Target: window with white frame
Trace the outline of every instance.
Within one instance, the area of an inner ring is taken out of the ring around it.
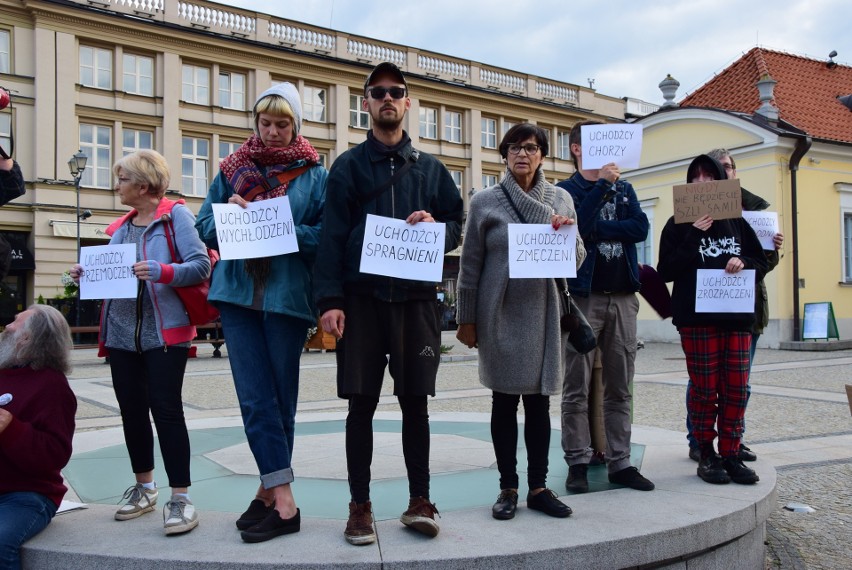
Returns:
[[[461,143],[462,141],[462,113],[455,111],[446,111],[444,121],[444,139],[450,142]]]
[[[503,120],[502,136],[505,136],[508,131],[518,123],[516,123],[511,121]]]
[[[0,73],[11,73],[11,34],[9,30],[0,30]]]
[[[104,126],[80,123],[79,148],[88,158],[86,168],[81,179],[81,185],[89,187],[104,188],[108,189],[112,187],[112,177],[111,173],[112,163],[111,153],[112,143],[112,128]]]
[[[236,142],[224,141],[220,140],[218,146],[218,163],[220,164],[223,159],[232,154],[240,147],[242,143]]]
[[[842,242],[841,246],[842,252],[842,265],[841,282],[852,284],[852,183],[843,183],[839,182],[834,185],[840,195],[841,227]]]
[[[848,283],[852,283],[852,213],[844,213],[843,220],[843,235],[844,257],[844,282]]]
[[[324,123],[327,122],[326,114],[327,96],[327,91],[325,88],[309,86],[305,86],[303,90],[302,109],[303,107],[303,119],[306,120]]]
[[[483,189],[491,187],[496,185],[498,180],[497,175],[491,174],[482,174],[482,187]]]
[[[637,253],[637,260],[639,264],[655,266],[654,249],[654,213],[658,198],[647,199],[640,201],[640,207],[647,217],[649,224],[649,228],[647,236],[644,241],[636,243]]]
[[[328,154],[326,153],[318,153],[319,159],[318,164],[327,168],[328,160]]]
[[[436,108],[420,106],[419,111],[419,134],[420,138],[433,139],[438,139],[437,127],[438,109]]]
[[[245,95],[246,77],[244,74],[226,71],[219,72],[219,106],[226,108],[240,110],[245,110]]]
[[[369,128],[369,113],[363,110],[363,105],[364,97],[361,95],[350,95],[350,114],[349,125],[356,128],[367,129]]]
[[[563,160],[571,160],[569,138],[570,132],[566,131],[557,131],[556,157]]]
[[[448,170],[453,180],[460,193],[462,193],[463,185],[463,171],[459,170]]]
[[[485,148],[497,148],[497,120],[492,118],[482,117],[481,120],[481,146]]]
[[[207,195],[208,185],[209,143],[208,139],[189,137],[184,136],[182,140],[182,193],[190,195],[203,196]]]
[[[8,154],[11,148],[11,123],[12,115],[8,112],[0,113],[0,148],[4,149]]]
[[[80,74],[80,85],[102,89],[112,89],[112,51],[107,49],[88,46],[80,46],[79,54]]]
[[[187,64],[183,64],[182,69],[182,101],[203,105],[209,105],[210,74],[210,70],[204,67]]]
[[[124,128],[122,135],[122,152],[123,156],[142,149],[153,149],[153,132],[149,131],[126,128]]]
[[[152,57],[138,55],[134,54],[126,53],[123,56],[123,90],[128,93],[149,96],[153,96],[154,92],[154,80],[153,76],[154,68],[154,61]]]

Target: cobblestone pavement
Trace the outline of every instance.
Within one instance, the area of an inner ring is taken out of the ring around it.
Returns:
[[[770,516],[767,527],[767,569],[827,569],[852,568],[852,417],[843,386],[851,381],[852,351],[821,353],[759,349],[751,381],[753,390],[746,418],[746,443],[759,454],[759,461],[769,461],[777,468],[778,509]],[[684,432],[686,374],[684,357],[678,344],[648,343],[638,352],[634,388],[634,424]],[[190,360],[185,380],[184,397],[187,419],[239,416],[225,345],[222,359],[211,358],[212,348],[202,346],[199,358]],[[443,343],[449,348],[449,360],[440,366],[437,396],[429,402],[431,412],[490,412],[491,394],[479,384],[475,351],[464,349],[450,333],[444,333]],[[78,432],[121,425],[107,366],[88,349],[74,352],[75,368],[70,382],[78,397]],[[299,413],[345,411],[345,401],[335,398],[335,354],[313,351],[302,355]],[[379,411],[398,411],[389,380],[385,385]],[[815,509],[812,513],[791,512],[782,507],[792,502],[803,503]],[[551,415],[558,422],[559,398],[551,398]],[[684,456],[688,450],[684,439]]]

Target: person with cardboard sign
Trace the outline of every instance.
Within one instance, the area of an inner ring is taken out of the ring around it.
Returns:
[[[754,321],[755,282],[763,278],[769,266],[757,236],[742,216],[717,220],[705,213],[692,222],[677,223],[675,215],[669,219],[661,234],[658,271],[665,281],[674,283],[672,295],[673,324],[678,328],[691,384],[687,410],[701,452],[697,475],[708,483],[721,484],[730,483],[753,484],[760,480],[754,471],[746,467],[738,457],[746,399],[751,331]],[[690,183],[704,183],[727,180],[725,171],[718,161],[706,155],[699,155],[689,166],[686,179]],[[713,444],[718,434],[718,455]]]

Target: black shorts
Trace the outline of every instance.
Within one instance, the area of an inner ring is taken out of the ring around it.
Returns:
[[[383,381],[385,367],[389,365],[390,374],[394,381],[394,396],[412,396],[435,395],[436,378],[440,357],[440,320],[436,301],[417,300],[402,302],[384,302],[369,296],[347,295],[344,302],[345,325],[343,338],[337,343],[337,380],[338,396],[345,399],[354,394],[379,397]]]

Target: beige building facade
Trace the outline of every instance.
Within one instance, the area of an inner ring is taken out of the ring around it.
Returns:
[[[218,170],[218,161],[238,147],[251,132],[250,108],[257,95],[275,82],[292,81],[302,94],[304,121],[302,133],[316,146],[328,166],[343,152],[365,139],[370,117],[361,108],[364,80],[371,67],[382,61],[396,62],[407,75],[412,103],[405,125],[417,148],[435,155],[446,165],[467,202],[470,191],[495,183],[505,170],[496,148],[504,132],[514,124],[525,120],[543,126],[550,133],[551,151],[543,166],[548,178],[557,182],[573,172],[566,139],[572,125],[581,119],[623,120],[628,104],[622,99],[601,95],[591,89],[411,47],[386,43],[209,2],[173,0],[96,0],[63,2],[0,0],[0,85],[12,92],[13,106],[0,112],[0,145],[14,133],[16,157],[27,181],[26,195],[0,209],[0,230],[17,238],[32,258],[18,260],[5,284],[0,302],[0,324],[38,297],[51,298],[63,293],[60,277],[76,257],[79,214],[91,211],[91,216],[79,221],[79,240],[83,246],[105,244],[105,227],[125,210],[112,192],[111,166],[117,158],[138,148],[154,148],[165,156],[172,169],[169,197],[184,198],[196,212]],[[67,162],[80,149],[89,159],[77,193]]]

